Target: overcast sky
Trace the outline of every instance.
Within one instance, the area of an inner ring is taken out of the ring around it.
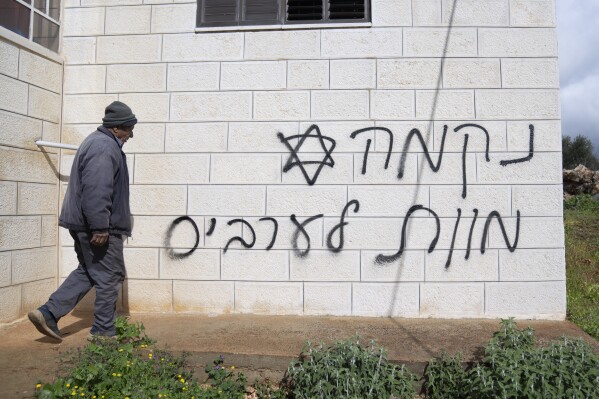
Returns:
[[[575,136],[580,133],[590,138],[594,142],[595,153],[599,154],[599,0],[557,0],[557,8],[560,74],[562,116],[562,129],[564,135]]]

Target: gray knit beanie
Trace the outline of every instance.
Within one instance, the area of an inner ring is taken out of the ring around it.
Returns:
[[[133,126],[138,122],[130,107],[123,103],[119,101],[115,101],[106,107],[105,112],[105,116],[102,120],[105,127],[128,126]]]

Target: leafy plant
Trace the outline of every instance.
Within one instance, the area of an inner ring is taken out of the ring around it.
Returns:
[[[329,346],[322,343],[315,345],[309,342],[304,346],[298,360],[290,364],[287,371],[285,381],[289,398],[391,398],[414,398],[415,392],[412,384],[416,381],[416,377],[403,365],[399,366],[388,362],[385,350],[372,341],[366,346],[360,345],[360,338],[358,336],[345,341],[339,341]]]
[[[545,347],[535,347],[533,330],[529,328],[518,330],[513,319],[501,321],[501,328],[485,348],[485,355],[482,362],[474,365],[463,373],[459,371],[460,357],[450,358],[442,357],[429,363],[425,375],[425,390],[428,398],[470,398],[474,397],[483,399],[500,398],[540,398],[544,399],[571,398],[596,398],[596,388],[599,383],[599,358],[583,340],[571,340],[565,337]],[[453,373],[457,378],[452,381],[449,375]]]
[[[564,209],[569,210],[576,210],[586,212],[595,212],[599,213],[599,201],[594,200],[590,194],[579,194],[564,200]]]

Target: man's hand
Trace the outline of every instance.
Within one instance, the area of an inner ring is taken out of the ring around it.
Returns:
[[[108,240],[109,236],[109,232],[107,231],[96,231],[98,232],[93,232],[92,239],[91,237],[90,243],[95,246],[101,246],[105,245]]]

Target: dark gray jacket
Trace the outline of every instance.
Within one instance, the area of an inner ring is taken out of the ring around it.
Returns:
[[[59,225],[68,229],[78,231],[95,231],[108,230],[112,233],[130,236],[132,226],[129,199],[129,178],[125,152],[121,151],[122,144],[106,127],[100,126],[97,131],[90,134],[81,144],[74,158],[70,178],[59,221]]]

